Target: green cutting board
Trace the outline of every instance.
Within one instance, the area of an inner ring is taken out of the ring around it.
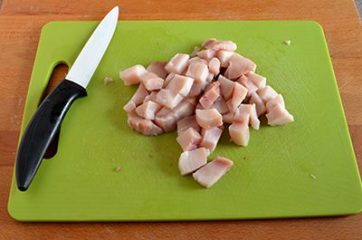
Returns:
[[[316,22],[302,21],[120,21],[113,39],[103,59],[87,89],[88,97],[76,101],[68,113],[62,125],[57,155],[43,162],[28,192],[17,191],[14,178],[11,188],[8,209],[13,218],[23,221],[133,221],[241,219],[318,216],[352,214],[361,211],[362,201],[361,182],[338,90],[322,28]],[[175,140],[176,132],[154,137],[147,137],[136,133],[127,126],[126,115],[122,108],[137,87],[125,87],[118,77],[119,70],[139,63],[145,65],[155,60],[165,61],[178,52],[190,53],[195,45],[210,37],[234,40],[238,46],[237,52],[254,60],[258,64],[257,72],[268,77],[268,83],[284,96],[288,108],[295,117],[295,122],[281,127],[262,126],[259,131],[251,130],[250,146],[243,148],[231,143],[225,133],[212,157],[221,155],[234,160],[234,166],[229,173],[210,189],[201,188],[190,176],[179,176],[178,160],[181,150]],[[95,27],[97,22],[53,22],[43,26],[27,98],[22,127],[22,132],[36,108],[54,67],[61,62],[71,65]],[[102,83],[105,76],[112,76],[115,82],[107,86]],[[283,45],[283,40],[291,40],[291,46]],[[119,166],[121,171],[113,171]]]

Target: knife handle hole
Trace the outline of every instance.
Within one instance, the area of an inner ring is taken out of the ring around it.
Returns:
[[[44,91],[38,105],[42,104],[41,103],[48,94],[63,80],[64,80],[69,68],[63,61],[55,66],[53,70],[49,80],[47,86]],[[58,145],[60,133],[60,127],[53,139],[48,147],[46,152],[44,156],[44,159],[49,159],[53,158],[56,154],[58,149]]]

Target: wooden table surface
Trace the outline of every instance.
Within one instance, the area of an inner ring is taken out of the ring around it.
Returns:
[[[42,25],[51,20],[99,20],[109,9],[118,4],[121,8],[120,19],[242,19],[298,19],[318,21],[324,27],[348,123],[359,165],[360,173],[362,168],[362,27],[353,0],[306,0],[302,1],[286,0],[281,1],[273,0],[266,1],[260,0],[247,1],[235,0],[181,0],[177,1],[145,0],[104,1],[90,0],[3,0],[0,13],[0,159],[0,239],[135,239],[295,239],[362,239],[362,214],[344,217],[324,218],[270,220],[208,222],[137,223],[19,223],[10,218],[6,209],[23,108],[40,32]]]

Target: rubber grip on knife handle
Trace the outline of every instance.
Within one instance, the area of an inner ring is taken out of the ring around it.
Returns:
[[[23,191],[27,190],[41,163],[48,147],[60,126],[63,119],[71,105],[77,98],[87,96],[87,93],[85,89],[79,85],[71,81],[64,79],[43,101],[30,121],[24,133],[19,146],[16,162],[16,175],[18,190]]]

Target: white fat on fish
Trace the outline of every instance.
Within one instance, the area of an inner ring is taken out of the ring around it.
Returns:
[[[210,150],[210,152],[212,152],[214,151],[221,136],[223,131],[221,128],[217,127],[211,127],[213,128],[204,129],[204,127],[201,131],[202,139],[200,143],[200,147],[204,147]]]
[[[172,73],[180,74],[184,72],[184,71],[187,67],[190,56],[187,54],[178,53],[166,64],[165,69],[168,73],[174,72]]]
[[[146,70],[149,72],[151,72],[159,76],[160,78],[165,79],[168,74],[166,70],[165,71],[165,67],[167,63],[165,62],[155,61],[157,62],[152,62],[147,68]]]
[[[220,157],[220,156],[205,165],[198,170],[192,175],[195,180],[201,185],[207,188],[209,188],[222,178],[231,168],[233,165],[233,161],[230,160],[224,157]]]
[[[176,140],[179,144],[181,147],[183,151],[188,151],[196,149],[200,143],[202,138],[199,132],[194,129],[194,128],[191,127],[181,133],[176,139]]]
[[[123,81],[126,86],[132,85],[135,84],[139,84],[141,81],[141,76],[146,73],[146,69],[141,65],[136,65],[119,72],[120,73],[120,77]]]
[[[210,108],[212,109],[196,109],[196,120],[199,125],[204,128],[209,128],[221,126],[223,125],[222,119],[222,115],[214,108]]]
[[[209,154],[209,151],[205,148],[198,148],[190,151],[186,151],[182,153],[179,159],[179,163],[178,164],[181,175],[186,175],[191,173],[195,171],[207,163],[207,158]]]

